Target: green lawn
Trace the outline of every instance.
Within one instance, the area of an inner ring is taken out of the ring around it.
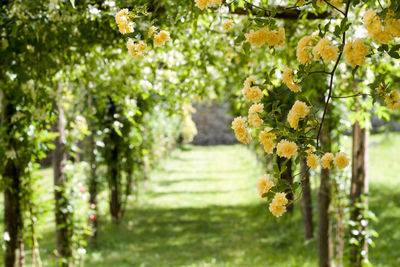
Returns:
[[[370,174],[369,178],[370,184],[370,201],[371,209],[375,212],[380,222],[373,224],[373,228],[377,230],[379,237],[375,240],[376,248],[370,250],[371,260],[378,266],[400,266],[400,173],[400,134],[390,134],[388,135],[377,135],[370,138],[371,143],[369,160]]]
[[[152,176],[150,181],[140,195],[140,203],[127,213],[126,222],[119,227],[108,224],[101,230],[100,245],[87,261],[89,266],[95,265],[108,266],[254,266],[270,266],[274,264],[281,266],[296,265],[296,262],[302,262],[302,266],[315,266],[315,251],[313,242],[305,245],[302,239],[302,226],[298,223],[301,218],[298,212],[293,217],[287,216],[276,222],[266,211],[266,207],[258,197],[255,184],[262,172],[253,155],[241,145],[235,146],[199,147],[189,147],[184,151],[176,151]]]
[[[138,201],[132,201],[126,215],[124,222],[119,225],[111,224],[106,213],[107,194],[101,196],[103,215],[100,221],[101,226],[98,243],[89,247],[84,266],[275,266],[317,266],[317,252],[315,239],[304,244],[300,210],[298,204],[293,215],[275,219],[269,213],[265,204],[258,197],[255,184],[263,170],[251,152],[241,145],[234,146],[197,147],[189,146],[182,150],[178,149],[153,172],[150,180],[142,184]],[[400,135],[374,136],[370,140],[374,145],[370,147],[370,175],[371,193],[370,202],[372,210],[377,214],[379,221],[371,226],[381,235],[375,241],[377,247],[370,250],[370,260],[376,266],[400,266],[400,178],[400,163],[399,159]],[[46,266],[55,266],[53,253],[54,249],[54,226],[50,214],[42,224],[41,229],[44,233],[41,243],[42,259]],[[44,186],[46,192],[50,192],[51,174],[50,170],[42,170],[46,177]]]

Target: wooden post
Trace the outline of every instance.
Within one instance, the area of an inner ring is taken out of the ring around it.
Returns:
[[[321,173],[320,185],[318,193],[318,244],[319,266],[322,267],[330,267],[332,259],[332,250],[331,227],[330,209],[331,195],[330,170],[322,168]],[[323,127],[321,134],[321,145],[324,151],[330,151],[331,149],[330,130],[328,121],[326,121]]]
[[[359,242],[359,246],[352,245],[350,251],[350,260],[351,266],[358,267],[362,265],[362,261],[368,258],[368,245],[364,235],[360,233],[366,230],[367,224],[361,224],[361,209],[355,205],[357,202],[364,201],[367,205],[367,199],[360,198],[369,191],[369,187],[367,171],[368,161],[368,134],[367,130],[361,128],[359,122],[356,122],[353,126],[353,135],[352,158],[352,176],[350,193],[350,197],[352,208],[350,219],[355,222],[357,222],[356,226],[359,233],[355,235],[352,230],[350,233],[351,237],[355,238]]]
[[[56,102],[58,113],[56,126],[54,126],[54,130],[59,134],[54,141],[55,146],[52,157],[53,165],[54,182],[55,210],[56,232],[56,247],[59,254],[63,259],[62,266],[73,266],[72,259],[71,237],[70,228],[68,225],[68,216],[70,216],[67,208],[68,204],[65,195],[65,188],[67,180],[65,170],[65,166],[67,159],[65,133],[64,112],[61,101],[62,85],[59,83],[57,91],[58,96]]]

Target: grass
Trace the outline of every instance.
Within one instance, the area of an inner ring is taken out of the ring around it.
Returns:
[[[372,227],[378,232],[379,238],[375,238],[376,248],[370,250],[372,262],[380,266],[400,266],[400,228],[398,227],[400,220],[400,134],[385,134],[381,135],[372,136],[370,140],[371,146],[370,145],[369,161],[370,173],[369,177],[370,185],[370,198],[369,202],[371,207],[379,219],[379,223],[373,223]]]
[[[99,238],[97,245],[90,245],[85,260],[85,266],[251,266],[316,266],[318,261],[316,241],[312,240],[307,243],[303,242],[302,221],[299,204],[296,206],[294,214],[277,219],[271,217],[265,204],[259,199],[256,191],[255,182],[262,173],[262,168],[257,163],[253,154],[241,145],[233,146],[197,147],[189,146],[182,150],[177,150],[152,173],[151,179],[141,185],[138,201],[131,201],[123,222],[118,225],[112,224],[106,214],[106,195],[102,196],[103,214],[100,218]],[[395,155],[400,155],[396,148],[400,146],[400,134],[388,136],[379,135],[371,137],[370,158],[370,183],[371,193],[370,200],[371,208],[377,215],[380,221],[371,225],[381,235],[375,239],[376,247],[370,250],[370,261],[376,266],[400,266],[400,229],[398,225],[400,218],[400,164]],[[46,266],[55,266],[54,255],[54,228],[51,212],[42,223],[41,230],[44,234],[41,243],[42,259]],[[45,191],[50,194],[51,170],[43,170]],[[345,146],[349,148],[349,142],[345,141]]]
[[[102,230],[98,246],[89,257],[87,266],[97,265],[106,266],[173,266],[268,266],[279,263],[283,266],[293,265],[300,260],[304,266],[315,266],[313,243],[303,244],[301,223],[293,227],[301,218],[299,212],[292,217],[284,217],[277,223],[267,216],[266,206],[259,200],[254,181],[261,175],[261,170],[251,152],[239,145],[237,146],[193,147],[185,151],[177,151],[156,171],[140,196],[141,203],[128,211],[125,222],[119,226],[107,224]],[[304,250],[301,256],[294,252]]]

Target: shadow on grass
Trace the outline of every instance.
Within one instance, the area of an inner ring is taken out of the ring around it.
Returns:
[[[240,187],[242,188],[237,188],[230,190],[217,190],[197,191],[175,191],[157,192],[153,192],[149,193],[149,196],[153,197],[157,197],[167,195],[176,195],[176,196],[188,194],[195,195],[215,194],[223,194],[242,191],[247,191],[252,188],[248,187]]]
[[[257,205],[237,206],[211,206],[203,208],[178,208],[174,209],[164,208],[133,208],[127,212],[124,222],[118,226],[104,221],[97,247],[90,247],[86,266],[317,266],[317,248],[314,240],[308,243],[303,242],[302,224],[300,211],[298,206],[293,215],[277,219],[269,217],[266,205],[261,203]],[[371,208],[379,218],[379,222],[370,224],[381,236],[373,239],[377,246],[370,249],[370,261],[378,266],[400,266],[400,250],[398,250],[400,237],[400,228],[395,226],[400,220],[400,189],[376,184],[372,187],[370,200]]]
[[[182,151],[186,151],[184,152],[188,151],[192,151],[193,150],[191,146],[183,145],[179,145],[178,148]]]
[[[370,205],[370,209],[374,212],[378,219],[378,222],[371,222],[370,227],[378,232],[379,237],[375,238],[372,238],[376,245],[376,248],[371,248],[369,252],[371,261],[379,266],[400,266],[400,227],[398,226],[400,222],[400,189],[398,186],[379,184],[375,184],[372,188],[369,201]],[[378,265],[383,263],[386,265]]]
[[[192,182],[198,182],[196,183],[203,182],[217,182],[230,181],[233,179],[230,177],[228,178],[224,177],[222,178],[200,178],[180,179],[162,180],[155,182],[158,186],[169,186],[174,184]]]
[[[133,207],[127,211],[123,222],[118,225],[112,224],[107,218],[100,221],[101,227],[97,244],[89,246],[84,266],[221,266],[317,266],[317,247],[314,239],[308,243],[303,243],[302,221],[298,205],[293,215],[286,215],[280,219],[271,218],[264,203],[245,206],[210,206],[203,208],[171,208]],[[374,184],[371,191],[370,201],[371,207],[380,221],[369,226],[379,233],[379,238],[373,238],[377,247],[369,249],[370,261],[377,266],[400,266],[400,250],[398,250],[400,237],[400,228],[395,226],[400,220],[400,190],[384,185]],[[41,242],[41,251],[47,266],[56,266],[51,251],[54,245],[54,231],[45,235]]]
[[[278,219],[267,218],[266,205],[253,205],[251,206],[212,206],[204,208],[186,208],[170,209],[164,208],[134,209],[127,212],[124,222],[118,225],[102,222],[103,226],[101,230],[97,246],[89,248],[89,259],[86,266],[200,266],[205,264],[229,266],[270,266],[276,264],[276,266],[297,266],[300,261],[302,266],[315,266],[315,244],[303,244],[303,238],[301,220],[299,213]]]

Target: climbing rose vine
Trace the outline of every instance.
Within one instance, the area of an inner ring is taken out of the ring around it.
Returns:
[[[345,63],[354,71],[365,65],[372,50],[368,44],[374,41],[377,45],[388,44],[400,35],[400,20],[398,15],[400,6],[388,2],[385,8],[380,3],[380,10],[372,9],[366,10],[361,19],[370,39],[364,38],[348,38],[346,35],[353,23],[348,20],[351,0],[318,0],[313,3],[317,12],[319,8],[331,9],[343,18],[335,27],[333,33],[329,32],[331,21],[323,27],[319,27],[313,34],[301,37],[297,45],[296,54],[299,66],[297,71],[289,66],[283,66],[281,80],[287,89],[299,96],[285,116],[287,121],[274,127],[268,123],[268,116],[274,116],[274,112],[280,109],[279,105],[273,105],[273,110],[265,109],[263,98],[270,95],[263,83],[263,79],[254,74],[244,80],[242,93],[244,101],[252,103],[248,111],[248,115],[235,118],[232,123],[232,128],[238,141],[248,145],[251,141],[259,142],[267,154],[274,154],[289,161],[293,157],[305,156],[308,169],[316,169],[320,163],[321,168],[343,170],[351,163],[349,158],[343,151],[323,151],[319,145],[319,140],[328,105],[333,98],[332,94],[334,87],[333,81],[339,64],[343,58]],[[274,12],[265,7],[244,1],[250,6],[269,14],[269,18],[265,20],[265,25],[260,25],[256,18],[249,17],[255,24],[250,31],[243,29],[245,35],[236,39],[243,40],[242,44],[245,51],[250,47],[257,48],[266,45],[270,48],[274,49],[285,46],[286,36],[284,27],[279,27],[273,17]],[[266,174],[258,180],[257,185],[260,196],[267,201],[272,199],[269,205],[270,212],[277,217],[283,216],[290,202],[281,186],[280,175],[286,167],[271,174]],[[318,73],[329,76],[328,96],[325,101],[322,117],[318,119],[315,108],[304,98],[299,95],[308,89],[301,86],[305,79],[314,73]],[[396,90],[389,90],[389,84],[381,82],[377,88],[372,88],[372,94],[358,94],[350,97],[357,97],[361,95],[369,95],[385,103],[389,109],[396,110],[400,108],[400,93]],[[195,0],[195,5],[200,9],[215,8],[222,5],[222,1],[210,0]],[[391,51],[387,45],[380,48],[380,52],[386,51],[391,57],[400,58],[400,56],[392,51],[400,48],[400,46],[393,46]],[[298,0],[289,9],[305,8],[313,2]],[[226,20],[221,24],[225,32],[229,31],[233,25],[232,20]],[[228,8],[230,3],[224,3]],[[294,194],[294,188],[290,188]]]

